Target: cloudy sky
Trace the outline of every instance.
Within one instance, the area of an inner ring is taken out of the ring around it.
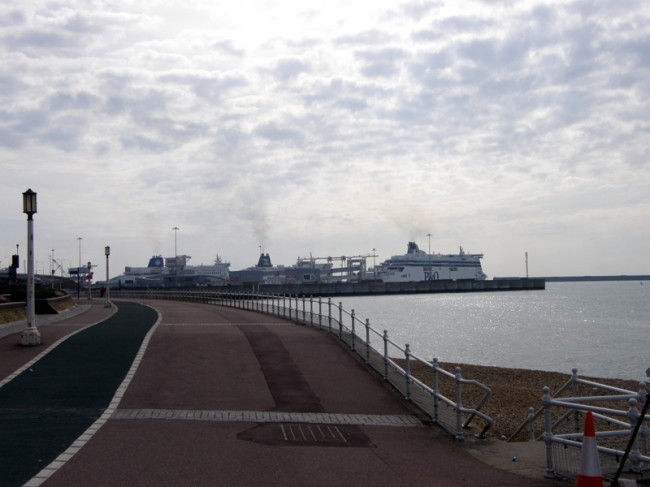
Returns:
[[[35,215],[37,268],[49,272],[50,254],[70,267],[90,260],[104,276],[104,245],[111,245],[111,276],[130,266],[145,265],[152,254],[174,255],[176,235],[178,253],[192,255],[191,264],[211,263],[218,252],[236,270],[255,264],[261,246],[276,264],[293,264],[298,256],[363,255],[376,250],[380,260],[405,252],[407,240],[416,240],[423,249],[442,252],[465,251],[484,254],[483,267],[489,277],[525,274],[524,252],[528,252],[532,275],[619,274],[650,273],[650,5],[645,0],[527,1],[323,1],[100,0],[5,0],[0,7],[0,266],[5,268],[18,243],[24,258],[26,230],[21,193],[29,187],[38,193],[39,214]]]

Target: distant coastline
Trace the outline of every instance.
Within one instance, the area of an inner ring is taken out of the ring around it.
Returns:
[[[650,280],[650,275],[618,275],[614,276],[567,276],[549,277],[545,277],[546,282],[568,282],[591,281],[646,281]]]

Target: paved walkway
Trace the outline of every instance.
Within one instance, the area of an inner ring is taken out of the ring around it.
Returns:
[[[148,333],[144,330],[151,319],[151,308],[118,300],[116,313],[99,305],[88,306],[85,312],[39,328],[44,342],[41,347],[25,348],[17,346],[19,335],[9,335],[0,340],[0,378],[13,377],[0,388],[0,404],[4,395],[27,396],[18,386],[30,369],[46,369],[47,361],[37,357],[66,336],[78,332],[44,355],[53,355],[67,343],[66,361],[76,361],[75,347],[86,350],[91,342],[100,343],[97,360],[82,359],[84,378],[69,381],[96,392],[114,395],[106,406],[88,405],[97,421],[77,440],[61,440],[56,459],[39,458],[35,448],[30,452],[29,444],[56,443],[55,432],[46,437],[24,425],[25,431],[13,430],[13,435],[29,438],[23,464],[35,459],[38,467],[24,479],[11,481],[0,470],[1,485],[115,485],[197,486],[232,485],[324,485],[550,486],[554,482],[526,477],[478,461],[469,451],[482,449],[471,441],[461,445],[440,429],[423,426],[410,406],[379,381],[327,333],[257,313],[212,306],[163,301],[142,302],[158,311],[158,321]],[[96,364],[125,363],[131,365],[120,385],[100,374],[93,383],[91,370]],[[30,408],[14,400],[13,414],[29,416]],[[82,327],[107,318],[82,340],[72,338],[85,334]],[[62,413],[54,394],[50,412]],[[46,400],[33,383],[29,394]],[[138,353],[132,351],[134,340],[143,343]],[[0,414],[0,426],[12,419]],[[51,369],[46,376],[53,378],[58,373]],[[13,373],[27,363],[21,375]],[[58,429],[68,430],[64,421]]]

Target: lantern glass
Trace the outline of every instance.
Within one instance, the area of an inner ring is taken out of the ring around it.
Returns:
[[[105,256],[109,256],[110,254],[110,246],[106,246],[105,249]]]
[[[25,214],[32,215],[37,213],[37,193],[32,191],[33,190],[29,189],[23,193],[23,211]]]

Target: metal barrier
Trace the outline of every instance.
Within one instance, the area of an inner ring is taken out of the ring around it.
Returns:
[[[580,463],[580,450],[582,446],[582,413],[591,411],[594,419],[598,425],[596,435],[599,442],[598,451],[603,476],[619,475],[624,467],[623,463],[629,456],[630,462],[628,471],[637,476],[650,471],[650,458],[648,454],[648,440],[650,436],[650,415],[644,415],[642,420],[638,405],[643,405],[647,399],[646,382],[639,382],[639,392],[630,391],[585,379],[578,376],[577,369],[573,369],[571,377],[552,396],[549,388],[545,386],[541,407],[536,410],[530,408],[528,417],[508,439],[509,442],[527,426],[529,441],[542,440],[546,443],[546,477],[553,478],[558,476],[573,477],[578,476]],[[535,420],[543,415],[544,421],[544,433],[535,437]],[[577,395],[581,385],[589,390],[592,395],[586,396]],[[638,436],[632,434],[638,422]],[[607,407],[594,405],[597,403],[605,403]],[[595,395],[598,390],[602,395]],[[618,405],[621,409],[614,409]]]
[[[459,367],[453,373],[443,369],[436,358],[429,362],[412,353],[408,344],[402,347],[390,340],[386,330],[381,333],[371,327],[368,319],[360,320],[353,309],[349,312],[342,307],[342,303],[334,304],[329,297],[325,302],[320,298],[292,295],[280,295],[251,293],[187,291],[154,289],[134,290],[111,290],[112,298],[167,299],[223,306],[253,311],[283,318],[305,325],[313,326],[334,335],[343,342],[368,365],[429,416],[432,422],[441,426],[459,440],[464,440],[464,432],[475,418],[482,420],[483,426],[477,436],[482,437],[494,423],[493,419],[480,410],[491,396],[490,388],[476,381],[463,378]],[[463,403],[463,387],[474,387],[483,392],[480,400],[472,407],[465,407]],[[417,366],[431,373],[431,385],[412,375],[411,370]],[[443,393],[443,389],[453,391],[453,398]]]

